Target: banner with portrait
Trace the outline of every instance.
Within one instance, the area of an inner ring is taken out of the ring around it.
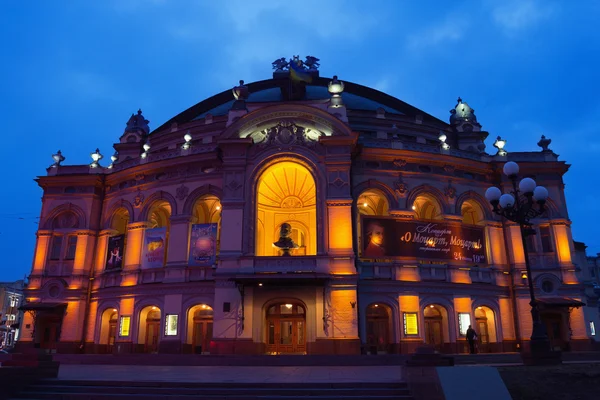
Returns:
[[[405,257],[423,259],[434,259],[463,261],[478,264],[487,264],[484,227],[463,224],[458,222],[401,220],[391,217],[380,217],[362,216],[361,222],[362,230],[362,258],[369,259],[383,259]]]
[[[112,270],[121,269],[123,264],[123,259],[124,245],[125,235],[117,235],[117,236],[108,237],[107,252],[105,267],[105,270]]]
[[[166,237],[167,231],[166,227],[147,229],[146,228],[144,237],[142,255],[141,269],[159,268],[164,266],[166,242]]]
[[[190,266],[212,266],[216,261],[216,253],[217,231],[218,224],[213,223],[211,224],[196,224],[192,225],[191,232],[190,243],[189,260],[188,262]]]

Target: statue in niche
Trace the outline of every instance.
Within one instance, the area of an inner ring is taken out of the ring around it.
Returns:
[[[281,250],[282,251],[281,256],[290,256],[290,250],[295,249],[299,247],[293,240],[290,236],[292,231],[292,226],[288,223],[283,223],[280,228],[280,237],[278,241],[273,243],[273,246]]]

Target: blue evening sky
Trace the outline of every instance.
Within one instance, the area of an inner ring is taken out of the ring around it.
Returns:
[[[321,74],[375,87],[446,121],[459,95],[473,107],[483,128],[490,132],[487,151],[494,151],[492,139],[499,135],[507,139],[507,151],[540,151],[536,144],[542,134],[552,139],[551,149],[572,166],[564,178],[574,239],[588,244],[588,254],[599,252],[600,182],[597,161],[600,151],[597,119],[599,112],[600,1],[507,0],[499,1],[331,1],[327,0],[275,1],[241,0],[203,1],[130,0],[66,1],[3,1],[0,5],[0,89],[5,183],[0,190],[0,254],[4,254],[0,280],[15,280],[30,272],[42,193],[33,179],[45,174],[53,153],[61,149],[68,164],[90,163],[89,153],[99,147],[107,162],[130,114],[141,108],[153,129],[195,103],[235,85],[241,78],[248,82],[271,78],[271,61],[281,57],[313,55],[321,59]]]

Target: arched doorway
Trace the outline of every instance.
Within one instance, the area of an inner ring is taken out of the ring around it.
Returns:
[[[424,308],[425,332],[425,343],[435,348],[436,350],[441,351],[444,343],[444,326],[446,318],[446,313],[444,308],[438,305],[431,304]]]
[[[475,309],[474,316],[475,314],[476,325],[475,329],[478,336],[478,342],[479,352],[485,353],[486,352],[492,352],[493,343],[497,342],[495,324],[494,312],[488,307],[484,306],[480,306]]]
[[[209,306],[205,304],[200,304],[191,308],[188,313],[188,321],[192,321],[188,326],[188,344],[191,344],[193,353],[198,354],[209,354],[213,330],[213,309]]]
[[[138,344],[143,345],[143,352],[150,353],[157,353],[160,335],[161,310],[155,306],[147,306],[140,313],[140,327],[138,335]]]
[[[377,303],[367,307],[366,314],[366,323],[367,343],[368,351],[372,354],[384,354],[390,352],[392,332],[391,325],[391,308],[384,304]]]
[[[289,302],[287,303],[279,303],[272,305],[267,308],[266,322],[267,330],[266,334],[267,352],[271,354],[279,354],[283,353],[290,354],[306,354],[306,312],[304,306],[297,303]]]
[[[285,223],[290,225],[289,238],[293,240],[296,246],[291,250],[291,256],[316,255],[317,251],[316,202],[316,188],[315,181],[309,169],[297,161],[281,161],[266,168],[257,181],[256,191],[256,256],[277,256],[281,254],[281,250],[272,245],[280,239],[281,226]]]
[[[108,308],[102,313],[101,320],[100,337],[99,344],[106,346],[105,351],[112,354],[117,332],[118,313],[116,308]]]

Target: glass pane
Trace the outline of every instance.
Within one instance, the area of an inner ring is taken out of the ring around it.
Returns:
[[[281,321],[280,326],[280,332],[281,338],[280,343],[283,345],[291,345],[292,343],[292,321]]]
[[[276,308],[276,306],[273,306],[269,308],[268,313],[269,314],[275,314],[277,313]]]
[[[67,250],[66,259],[74,259],[75,257],[77,241],[77,236],[71,236],[68,236],[67,245]]]
[[[268,343],[269,344],[274,345],[275,343],[275,328],[274,323],[273,321],[269,321]]]
[[[52,240],[51,257],[49,257],[53,260],[56,260],[60,258],[60,254],[62,245],[62,241],[63,237],[61,236],[54,236]]]
[[[304,325],[303,321],[298,321],[297,324],[297,344],[300,345],[304,345]]]
[[[298,310],[298,312],[297,310],[298,314],[304,314],[305,312],[304,307],[302,306],[297,306]]]
[[[281,304],[280,307],[280,313],[283,314],[292,314],[293,306],[292,304]]]

